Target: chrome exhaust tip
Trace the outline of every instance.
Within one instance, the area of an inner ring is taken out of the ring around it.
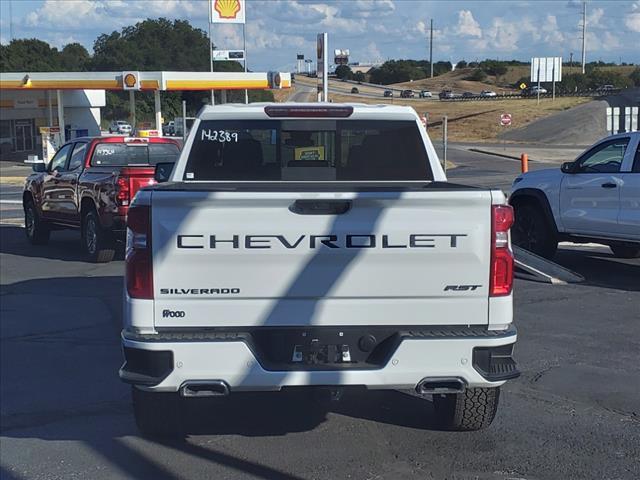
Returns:
[[[229,387],[227,383],[221,380],[213,380],[209,381],[205,380],[206,381],[187,381],[182,384],[179,390],[182,397],[196,397],[200,398],[207,397],[217,397],[229,395]]]
[[[460,393],[464,391],[467,386],[466,382],[462,378],[456,377],[426,377],[417,384],[415,389],[418,394],[423,395],[443,394],[454,393]]]

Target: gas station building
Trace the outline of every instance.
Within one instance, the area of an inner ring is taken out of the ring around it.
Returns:
[[[1,89],[0,94],[0,153],[1,157],[15,156],[26,157],[27,154],[42,152],[42,141],[39,131],[39,127],[58,126],[58,99],[55,91],[39,90],[9,90]],[[66,138],[72,138],[89,135],[100,135],[101,107],[105,107],[105,90],[66,90],[61,93],[62,103],[65,113]]]

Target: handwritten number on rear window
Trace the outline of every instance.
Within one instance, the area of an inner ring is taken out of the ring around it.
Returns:
[[[201,141],[207,140],[209,141],[222,143],[233,142],[238,143],[238,132],[231,132],[224,130],[219,130],[201,129]]]

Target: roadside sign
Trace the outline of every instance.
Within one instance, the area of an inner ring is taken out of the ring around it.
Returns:
[[[530,75],[532,83],[539,82],[558,82],[562,81],[562,57],[535,57],[531,59],[531,70]]]
[[[122,78],[123,90],[140,90],[139,71],[122,71]]]
[[[522,91],[523,90],[527,88],[527,86],[524,82],[520,84],[519,87]]]
[[[245,53],[244,50],[212,50],[212,57],[213,61],[220,61],[231,60],[244,61],[245,57]]]
[[[317,98],[318,102],[329,102],[328,93],[328,63],[326,54],[328,43],[328,33],[319,33],[317,36]]]
[[[245,0],[209,0],[209,19],[210,23],[220,23],[245,24]]]
[[[510,126],[512,123],[512,118],[511,114],[505,113],[500,115],[500,122],[501,126]]]

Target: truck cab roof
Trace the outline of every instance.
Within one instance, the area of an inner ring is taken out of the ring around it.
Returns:
[[[403,120],[418,121],[417,115],[411,107],[396,105],[377,104],[373,105],[358,103],[253,103],[251,104],[228,104],[204,107],[199,114],[200,120],[215,120],[221,117],[239,119],[265,120],[274,118],[267,113],[269,108],[278,109],[278,118],[343,118],[353,120],[379,119],[383,118],[387,120]],[[349,110],[353,110],[349,115],[345,114]],[[288,116],[286,110],[291,111]]]

